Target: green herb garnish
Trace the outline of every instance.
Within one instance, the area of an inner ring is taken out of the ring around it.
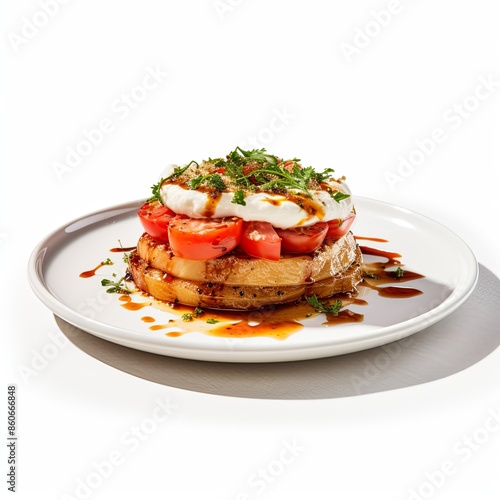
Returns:
[[[190,313],[184,313],[181,317],[182,320],[188,322],[193,321],[194,319],[199,317],[205,314],[203,310],[201,308],[197,307],[192,311],[194,312]]]
[[[206,323],[211,324],[215,324],[219,322],[219,320],[212,318],[208,318],[206,321]]]
[[[215,174],[200,175],[194,178],[187,182],[187,185],[193,190],[197,189],[200,185],[204,183],[210,187],[214,188],[218,191],[222,191],[226,189],[226,185],[219,174],[215,173]]]
[[[334,170],[330,168],[325,169],[324,172],[317,172],[311,167],[300,167],[300,159],[282,160],[275,156],[267,153],[265,149],[244,150],[238,147],[227,155],[227,160],[224,164],[226,174],[232,178],[235,184],[256,189],[283,192],[294,190],[299,192],[310,198],[312,197],[310,189],[314,183],[319,184],[332,178]],[[329,193],[337,203],[351,195],[336,191]],[[243,168],[248,164],[252,164],[252,168],[247,171]],[[241,200],[239,195],[235,200]],[[219,160],[218,166],[221,164]]]
[[[158,201],[163,204],[160,192],[162,186],[165,181],[169,180],[173,180],[181,176],[194,162],[198,167],[198,163],[193,160],[186,165],[182,167],[175,167],[173,173],[167,177],[161,178],[159,182],[151,186],[152,196],[145,201],[150,202]]]
[[[244,183],[254,178],[258,183],[259,189],[264,191],[268,190],[285,192],[289,190],[295,190],[301,192],[307,197],[312,198],[309,188],[309,184],[312,178],[313,171],[311,167],[301,169],[297,164],[295,159],[292,162],[293,169],[289,170],[285,168],[284,163],[268,163],[254,169],[252,171],[236,180],[237,183]]]
[[[403,277],[404,273],[404,270],[400,267],[398,267],[395,272],[396,277],[399,278]]]
[[[122,258],[124,263],[128,264],[130,263],[129,256],[130,258],[130,254],[126,252],[124,252]],[[120,239],[118,239],[118,241],[119,245],[122,250],[124,249],[123,245]]]
[[[199,307],[196,307],[193,312],[193,317],[197,318],[205,314],[203,310]]]
[[[163,180],[172,180],[177,178],[181,176],[193,163],[197,166],[199,166],[199,164],[195,161],[193,160],[189,162],[189,163],[182,167],[175,167],[173,173],[171,174],[166,178]]]
[[[334,169],[330,168],[326,168],[323,172],[315,172],[314,175],[315,180],[320,183],[320,182],[324,182],[329,180],[332,178],[332,174],[335,172]]]
[[[111,280],[107,279],[103,279],[100,284],[105,287],[110,287],[105,292],[109,293],[129,294],[133,292],[127,287],[122,285],[125,278],[123,277],[116,281]],[[112,275],[116,278],[116,274]]]
[[[160,190],[163,182],[176,180],[187,171],[193,163],[197,167],[192,175],[185,182],[190,189],[195,190],[203,186],[209,187],[218,192],[229,191],[235,192],[231,203],[246,205],[245,196],[247,191],[284,193],[293,192],[312,199],[312,190],[323,189],[338,203],[351,196],[322,184],[333,179],[334,169],[328,168],[321,172],[317,172],[311,167],[302,167],[298,158],[285,160],[266,152],[265,148],[259,149],[247,150],[237,147],[224,158],[209,158],[200,165],[196,162],[192,161],[184,167],[176,167],[171,175],[163,179],[152,188],[153,195],[148,201],[159,200],[161,203]]]
[[[334,192],[336,193],[330,192],[330,196],[338,203],[343,200],[350,197],[350,195],[339,191]]]
[[[342,308],[342,301],[337,299],[331,304],[327,304],[323,302],[319,301],[319,300],[315,294],[307,298],[308,302],[317,312],[337,316]]]
[[[237,204],[244,206],[246,205],[245,196],[245,195],[244,191],[240,189],[235,192],[232,200],[231,201],[232,203]]]
[[[240,161],[239,160],[236,155],[241,154],[245,158],[250,161],[266,162],[273,165],[277,165],[279,160],[275,155],[266,154],[266,150],[264,148],[247,151],[238,147],[228,155],[232,160]]]
[[[146,201],[150,203],[156,201],[163,203],[160,195],[160,191],[161,187],[166,179],[167,178],[161,178],[159,182],[151,187],[152,192],[152,196],[147,199]]]

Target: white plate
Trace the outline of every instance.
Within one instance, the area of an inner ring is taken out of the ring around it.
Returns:
[[[150,306],[139,311],[129,311],[121,307],[118,294],[108,294],[100,284],[101,278],[109,278],[113,271],[122,276],[125,268],[121,253],[111,253],[110,249],[121,244],[125,247],[134,246],[143,230],[135,214],[142,201],[116,206],[79,218],[50,234],[35,248],[30,258],[28,272],[30,283],[36,295],[55,314],[75,326],[106,340],[136,349],[159,354],[190,359],[231,362],[269,362],[311,359],[343,354],[371,348],[395,341],[428,327],[455,311],[469,296],[477,282],[478,265],[469,247],[455,234],[435,221],[406,209],[366,198],[354,197],[357,217],[353,231],[355,235],[387,239],[387,244],[360,240],[361,244],[399,253],[405,268],[424,275],[424,279],[405,283],[423,291],[422,295],[406,299],[383,298],[372,292],[365,298],[369,305],[348,307],[353,311],[364,314],[364,322],[324,327],[322,315],[303,322],[304,328],[283,341],[268,337],[228,339],[195,332],[173,338],[165,336],[165,330],[151,331],[141,317],[149,314],[156,317],[162,312]],[[113,260],[115,266],[105,266],[98,270],[95,277],[87,279],[79,278],[81,272],[92,268],[108,257]]]

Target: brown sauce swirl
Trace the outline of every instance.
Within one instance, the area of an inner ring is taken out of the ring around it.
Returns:
[[[401,256],[399,253],[387,251],[369,247],[361,246],[361,249],[364,256],[370,255],[384,258],[384,261],[366,262],[363,263],[363,282],[357,286],[367,287],[375,291],[381,296],[388,298],[408,298],[420,295],[424,292],[415,288],[398,286],[393,285],[409,281],[421,279],[425,277],[421,274],[401,268],[402,265],[400,260]],[[399,271],[394,269],[395,266],[398,266]]]
[[[363,255],[369,255],[382,257],[387,259],[387,263],[391,265],[398,265],[402,263],[398,259],[402,257],[401,254],[395,252],[391,252],[375,248],[360,245],[360,248]]]

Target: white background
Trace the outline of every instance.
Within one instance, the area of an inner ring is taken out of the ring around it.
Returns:
[[[498,2],[494,0],[337,1],[233,0],[54,1],[2,1],[2,158],[0,252],[2,259],[2,391],[10,382],[18,385],[19,419],[18,499],[84,498],[76,486],[115,451],[122,454],[123,461],[88,494],[88,498],[215,499],[259,498],[384,499],[432,498],[454,499],[499,497],[500,436],[496,428],[481,434],[490,411],[500,411],[500,355],[497,351],[462,373],[425,385],[366,396],[318,401],[263,401],[212,396],[162,386],[133,377],[100,363],[70,344],[33,377],[21,377],[19,366],[31,366],[34,354],[41,351],[57,330],[52,313],[35,298],[27,283],[26,266],[31,250],[46,234],[71,219],[111,205],[146,197],[164,165],[223,155],[254,137],[272,153],[299,158],[319,169],[330,167],[346,177],[354,194],[391,202],[423,213],[453,230],[470,245],[480,263],[500,277],[498,238],[500,131],[500,39]],[[122,437],[153,415],[156,398],[168,399],[177,409],[135,448]],[[69,151],[104,121],[107,131],[79,163],[61,170]],[[418,166],[398,172],[398,166],[417,149],[417,140],[428,144],[429,155],[412,154]],[[483,444],[465,448],[464,438],[483,435]],[[259,470],[270,468],[272,481],[256,480]],[[436,128],[442,143],[432,145],[428,142]],[[401,176],[393,186],[388,180],[388,171]],[[297,446],[295,455],[285,453],[286,443]],[[144,77],[154,69],[158,80]],[[492,81],[488,92],[480,81]],[[446,476],[437,472],[451,465]]]

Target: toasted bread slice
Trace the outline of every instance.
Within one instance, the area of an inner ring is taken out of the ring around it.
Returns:
[[[263,287],[274,286],[279,287],[308,284],[330,278],[343,272],[355,261],[357,253],[357,244],[351,232],[336,241],[330,240],[325,241],[320,248],[311,254],[285,255],[278,261],[253,258],[233,252],[214,259],[204,260],[189,260],[174,256],[168,245],[160,242],[145,233],[141,237],[138,242],[137,251],[138,256],[149,265],[174,277],[201,282],[222,283],[226,285],[251,286]]]
[[[276,271],[271,271],[271,278],[266,285],[249,285],[245,283],[234,284],[218,282],[210,278],[207,270],[204,280],[191,280],[177,277],[153,266],[141,257],[139,250],[130,255],[129,270],[138,288],[160,300],[173,303],[179,303],[195,307],[249,310],[258,309],[264,306],[288,303],[299,299],[304,295],[309,296],[315,294],[319,298],[327,298],[337,293],[353,291],[361,279],[361,253],[359,247],[355,245],[353,251],[353,257],[335,274],[295,285],[283,284],[287,277],[285,274],[275,275]],[[313,268],[314,259],[293,258],[294,265],[309,269]],[[318,267],[322,272],[317,272],[314,276],[324,276],[324,267],[338,269],[333,263],[323,262]],[[252,259],[258,261],[257,272],[264,272],[260,265],[269,265],[268,261]],[[302,281],[308,276],[303,268],[300,274],[294,273],[294,276],[303,276]],[[278,262],[285,261],[290,266],[288,259],[283,259]],[[280,285],[275,284],[279,279]],[[242,268],[249,264],[244,263]]]

